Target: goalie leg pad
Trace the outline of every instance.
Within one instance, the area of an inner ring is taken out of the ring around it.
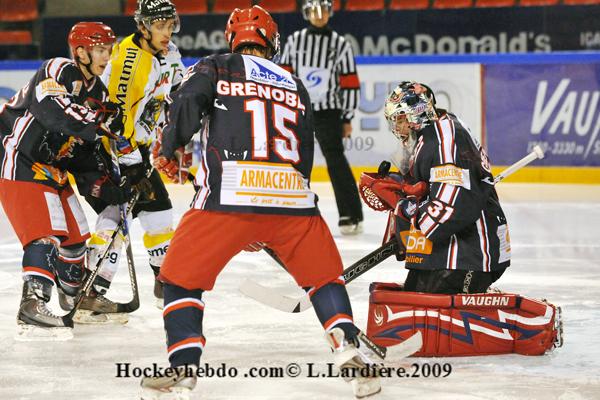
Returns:
[[[527,355],[541,355],[555,347],[559,347],[561,325],[559,312],[554,305],[515,294],[502,293],[455,295],[431,294],[403,291],[401,286],[394,287],[389,284],[373,284],[371,288],[368,325],[367,333],[375,343],[384,346],[391,346],[399,343],[417,331],[423,334],[423,348],[414,356],[463,356],[517,353]]]
[[[167,337],[168,355],[171,366],[174,367],[189,364],[199,365],[201,355],[206,341],[202,333],[202,324],[204,309],[204,303],[202,299],[203,290],[197,289],[191,291],[175,285],[164,284],[164,305],[163,318]]]

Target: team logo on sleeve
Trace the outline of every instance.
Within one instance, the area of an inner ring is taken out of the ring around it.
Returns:
[[[447,164],[445,165],[439,166],[431,168],[430,173],[430,182],[435,183],[433,182],[444,183],[449,184],[457,186],[461,186],[470,191],[470,174],[469,170],[460,168],[452,164]]]
[[[39,83],[36,87],[36,97],[39,103],[47,96],[63,96],[68,94],[66,88],[55,80],[51,78],[47,78]]]
[[[250,56],[243,56],[244,64],[245,65],[246,79],[260,83],[267,84],[296,91],[297,87],[296,83],[289,72],[267,60],[262,59]]]

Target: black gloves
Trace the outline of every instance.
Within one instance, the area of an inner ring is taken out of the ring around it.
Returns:
[[[91,196],[98,198],[107,203],[113,205],[119,205],[128,202],[132,194],[132,189],[130,184],[125,179],[121,185],[117,185],[108,178],[108,176],[103,176],[95,181],[91,186],[90,191]]]

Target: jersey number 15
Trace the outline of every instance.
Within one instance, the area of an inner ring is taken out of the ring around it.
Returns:
[[[295,164],[300,161],[299,145],[299,141],[294,131],[286,126],[286,121],[297,126],[298,112],[280,104],[276,103],[272,103],[272,125],[278,134],[271,142],[268,137],[269,128],[267,118],[267,101],[258,99],[244,101],[244,110],[251,113],[252,123],[252,140],[253,144],[252,155],[252,159],[257,160],[268,160],[270,147],[278,155],[281,160]]]

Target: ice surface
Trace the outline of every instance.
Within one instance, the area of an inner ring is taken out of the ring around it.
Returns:
[[[454,369],[448,378],[385,378],[379,399],[600,399],[600,186],[532,185],[502,183],[498,189],[509,220],[514,264],[496,285],[503,290],[549,300],[563,309],[565,346],[546,356],[530,357],[516,355],[441,359],[412,359],[405,363],[450,363]],[[155,362],[165,366],[167,361],[161,311],[155,308],[152,293],[153,278],[142,243],[139,223],[133,223],[132,234],[142,305],[124,326],[76,326],[74,339],[68,342],[23,343],[14,341],[15,320],[21,293],[21,248],[4,214],[0,211],[0,399],[137,399],[139,378],[116,378],[117,363],[131,363],[131,367],[146,367]],[[203,297],[206,303],[204,326],[207,343],[202,361],[216,367],[224,363],[239,370],[239,378],[202,378],[193,394],[197,399],[352,399],[350,387],[339,378],[308,378],[304,372],[299,378],[241,378],[252,367],[284,367],[291,362],[298,363],[305,371],[307,363],[315,363],[315,368],[323,372],[331,358],[319,324],[312,310],[299,314],[286,314],[266,307],[240,294],[236,288],[245,277],[275,288],[295,290],[292,280],[264,253],[243,253],[236,257],[221,275],[214,290]],[[381,244],[385,215],[366,210],[365,234],[357,237],[343,237],[336,231],[337,214],[331,190],[327,184],[314,184],[321,198],[320,207],[335,236],[346,267]],[[365,328],[368,302],[368,284],[372,281],[403,281],[407,273],[400,263],[389,260],[348,285],[357,324]],[[126,265],[122,265],[109,297],[126,302],[130,297]],[[185,211],[192,195],[191,187],[169,186],[174,198],[176,221]],[[86,207],[89,222],[93,226],[93,212]],[[58,305],[54,297],[52,304],[57,311]]]

